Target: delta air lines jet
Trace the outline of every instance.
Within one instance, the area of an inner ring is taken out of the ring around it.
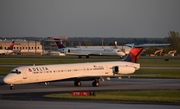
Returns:
[[[119,49],[115,48],[77,48],[79,47],[75,48],[65,47],[59,39],[54,39],[58,47],[60,52],[66,54],[66,55],[70,55],[79,56],[79,58],[82,58],[82,56],[86,56],[86,58],[89,58],[90,55],[98,56],[103,55],[107,56],[111,55],[114,56],[112,55],[117,55],[121,57],[125,56],[125,53]]]
[[[13,49],[14,45],[14,41],[12,41],[12,42],[8,48],[4,50],[2,49],[0,50],[0,54],[5,55],[6,54],[10,54],[14,52]]]
[[[140,45],[134,45],[130,52],[123,61],[119,61],[105,62],[83,63],[65,64],[44,65],[32,66],[23,66],[12,69],[3,79],[4,83],[8,84],[10,85],[10,89],[14,89],[14,85],[19,84],[40,83],[44,82],[45,83],[51,82],[54,81],[69,80],[73,80],[74,82],[74,86],[82,86],[81,81],[87,81],[92,80],[92,86],[97,87],[100,85],[99,81],[100,79],[105,80],[105,79],[109,80],[112,77],[120,77],[123,75],[131,74],[133,73],[140,68],[140,64],[138,63],[137,62],[143,50],[143,46],[147,46],[144,44]],[[154,44],[152,45],[148,45],[151,46],[160,46],[155,44]],[[167,45],[168,44],[164,44],[163,46]]]

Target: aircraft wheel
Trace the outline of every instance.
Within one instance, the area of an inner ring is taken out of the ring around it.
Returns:
[[[99,82],[94,81],[93,83],[92,81],[92,86],[97,87],[99,87],[100,83],[99,85]]]
[[[81,82],[79,80],[77,83],[77,86],[81,86]]]
[[[77,86],[77,82],[75,80],[74,85],[75,86]]]
[[[89,56],[86,56],[86,58],[89,58]]]
[[[92,82],[92,86],[94,86],[95,82]]]
[[[74,86],[81,86],[81,82],[79,81],[75,81],[74,84]]]
[[[13,90],[14,90],[14,86],[10,86],[10,89]]]

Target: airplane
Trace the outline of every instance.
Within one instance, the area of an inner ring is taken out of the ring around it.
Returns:
[[[89,58],[90,54],[92,56],[102,56],[100,55],[108,56],[113,55],[111,56],[116,55],[117,55],[121,57],[125,56],[126,54],[122,51],[120,49],[114,48],[80,48],[66,47],[61,43],[63,42],[58,39],[54,39],[57,45],[60,52],[65,54],[66,55],[70,55],[79,56],[77,57],[82,58],[82,56],[86,56],[86,58]]]
[[[5,49],[1,49],[0,52],[0,54],[3,55],[10,54],[14,52],[13,49],[14,45],[14,41],[12,41],[12,42],[8,48],[4,50]]]
[[[6,84],[10,85],[10,89],[13,90],[15,84],[22,84],[39,83],[43,83],[47,84],[50,82],[60,81],[65,80],[74,81],[74,86],[80,86],[82,85],[81,81],[93,81],[92,86],[96,87],[100,86],[99,80],[100,80],[104,81],[105,79],[110,80],[110,78],[118,77],[119,78],[124,75],[133,74],[136,70],[140,69],[140,65],[141,64],[137,63],[143,50],[144,44],[138,45],[131,45],[129,46],[133,46],[129,54],[122,61],[118,60],[119,61],[103,62],[83,63],[63,64],[44,65],[40,65],[34,66],[35,65],[29,66],[21,66],[13,69],[3,78],[3,82]],[[160,46],[165,46],[170,44],[164,44]],[[157,46],[156,44],[152,44],[151,46]]]

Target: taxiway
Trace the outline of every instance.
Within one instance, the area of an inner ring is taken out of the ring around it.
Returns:
[[[119,90],[147,90],[176,89],[180,90],[180,79],[143,79],[123,78],[121,79],[113,79],[110,81],[101,81],[100,83],[100,87],[92,87],[91,85],[91,81],[83,81],[81,87],[74,87],[72,81],[54,82],[53,82],[48,85],[42,84],[44,83],[38,84],[37,84],[15,85],[15,90],[10,90],[8,85],[1,85],[0,88],[0,105],[1,109],[17,109],[21,108],[32,109],[30,108],[37,109],[35,108],[42,109],[52,109],[50,108],[57,109],[62,108],[71,109],[69,108],[77,109],[81,109],[85,108],[87,109],[101,107],[104,109],[117,109],[121,108],[126,109],[145,109],[143,108],[149,109],[153,109],[151,108],[157,109],[161,108],[166,109],[179,109],[180,105],[164,104],[150,104],[140,103],[118,102],[107,102],[85,101],[71,101],[57,100],[59,99],[54,100],[45,98],[43,98],[43,95],[51,93],[61,93],[75,91],[83,91],[83,90],[96,92],[97,91]]]

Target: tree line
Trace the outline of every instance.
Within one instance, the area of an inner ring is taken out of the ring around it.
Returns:
[[[172,50],[176,50],[176,52],[177,50],[176,55],[180,54],[180,34],[179,33],[174,31],[171,31],[167,34],[169,35],[162,40],[164,40],[164,44],[165,43],[171,44],[168,46],[166,46],[161,49],[163,49],[163,53],[167,53]],[[156,47],[150,47],[149,49],[144,52],[147,54],[153,53],[160,48]]]

